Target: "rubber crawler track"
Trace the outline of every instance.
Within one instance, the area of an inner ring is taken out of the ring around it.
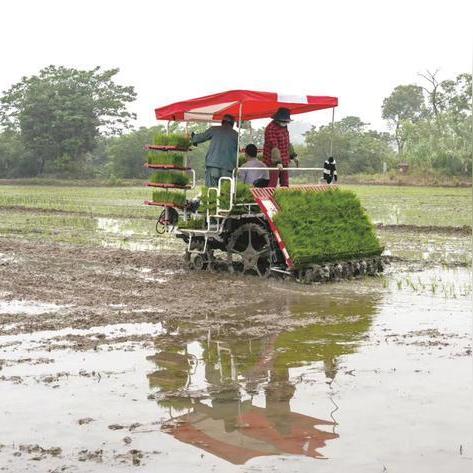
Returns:
[[[268,277],[292,277],[298,282],[303,284],[336,282],[343,280],[356,279],[368,276],[374,276],[382,273],[389,262],[388,258],[381,256],[343,261],[333,262],[325,264],[315,264],[309,265],[301,269],[290,271],[271,271]],[[185,259],[188,264],[190,269],[196,270],[219,271],[234,273],[242,272],[236,267],[230,268],[227,263],[222,260],[214,258],[212,253],[201,255],[198,261],[191,257],[187,254]]]

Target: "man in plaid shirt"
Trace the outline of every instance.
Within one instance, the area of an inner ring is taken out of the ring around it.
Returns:
[[[265,137],[263,153],[263,162],[269,167],[277,167],[280,169],[270,171],[269,187],[276,187],[279,180],[280,186],[288,187],[289,183],[288,171],[282,170],[290,165],[290,147],[289,134],[287,126],[290,121],[290,111],[286,108],[279,108],[273,117],[273,121],[265,128]]]

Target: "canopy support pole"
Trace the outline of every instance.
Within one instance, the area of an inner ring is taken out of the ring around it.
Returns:
[[[334,126],[334,121],[335,111],[335,107],[333,107],[332,110],[331,128],[330,145],[330,152],[329,157],[333,157],[333,144]]]
[[[242,102],[240,102],[239,107],[238,127],[238,135],[236,161],[236,168],[238,169],[239,156],[240,144],[241,127],[242,111]]]
[[[238,136],[237,145],[236,160],[236,164],[235,168],[237,172],[234,175],[234,192],[235,198],[236,200],[237,178],[238,171],[239,165],[240,141],[241,130],[242,112],[242,102],[240,102],[239,105],[238,127]]]

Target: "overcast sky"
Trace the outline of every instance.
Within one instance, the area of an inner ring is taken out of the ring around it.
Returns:
[[[0,89],[4,90],[24,76],[36,73],[41,68],[50,64],[89,69],[96,65],[120,68],[119,81],[135,87],[139,97],[133,107],[138,115],[138,125],[155,124],[153,108],[173,102],[231,89],[250,89],[302,95],[330,95],[339,97],[337,116],[357,115],[377,128],[384,127],[380,111],[382,101],[396,85],[420,81],[417,75],[421,71],[440,69],[440,79],[450,78],[461,72],[472,72],[472,48],[473,2],[465,0],[434,1],[410,0],[347,1],[337,0],[289,0],[189,1],[179,0],[145,1],[71,0],[9,1],[0,2]],[[320,125],[329,119],[329,113],[323,111],[300,116],[300,120]]]

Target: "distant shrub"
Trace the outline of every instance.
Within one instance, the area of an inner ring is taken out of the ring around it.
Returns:
[[[106,185],[109,186],[119,186],[123,185],[123,183],[122,179],[119,178],[114,175],[111,175],[106,181]]]

